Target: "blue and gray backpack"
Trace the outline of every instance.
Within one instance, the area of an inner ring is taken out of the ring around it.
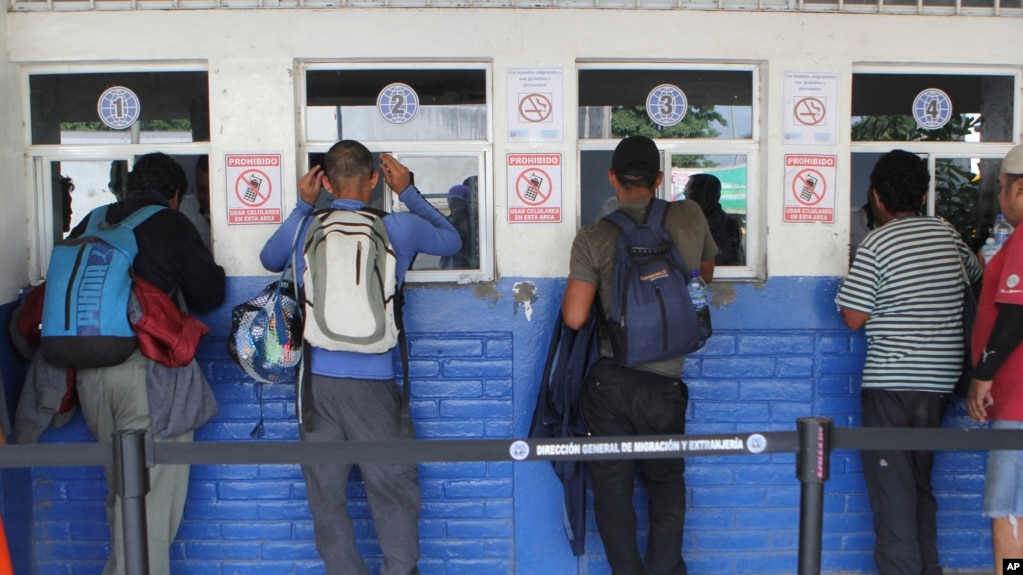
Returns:
[[[69,368],[95,368],[116,365],[127,359],[137,347],[134,331],[127,315],[133,280],[132,265],[138,249],[133,229],[164,207],[150,204],[140,208],[117,224],[106,223],[107,205],[92,210],[85,232],[80,236],[63,240],[53,248],[48,268],[41,323],[40,350],[48,362],[55,366]]]

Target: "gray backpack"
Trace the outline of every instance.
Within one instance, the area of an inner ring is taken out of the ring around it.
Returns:
[[[327,209],[314,213],[305,237],[304,254],[306,266],[304,276],[306,322],[304,330],[304,338],[314,346],[327,350],[372,353],[386,352],[397,344],[399,329],[395,320],[396,288],[396,257],[382,218],[387,213],[371,208],[356,210]]]

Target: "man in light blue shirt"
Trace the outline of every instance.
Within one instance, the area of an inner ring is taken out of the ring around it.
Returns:
[[[296,232],[303,239],[322,186],[333,195],[332,209],[354,210],[366,207],[381,175],[392,190],[401,190],[399,198],[409,212],[390,213],[382,217],[396,257],[396,274],[399,288],[417,252],[443,256],[457,252],[462,242],[456,229],[412,185],[410,171],[389,154],[380,154],[380,172],[374,170],[372,153],[359,142],[346,140],[336,143],[325,155],[323,168],[316,166],[298,180],[300,199],[289,217],[266,243],[259,257],[266,270],[281,272],[294,254],[297,279],[301,283],[305,266],[301,242],[295,245]],[[410,437],[402,435],[400,421],[400,391],[396,382],[391,351],[374,354],[311,348],[310,382],[311,402],[302,407],[301,441],[392,440]],[[384,560],[380,571],[381,575],[405,575],[418,574],[420,494],[416,463],[402,464],[359,464]],[[347,510],[346,487],[351,464],[322,464],[302,465],[310,508],[313,516],[315,541],[328,575],[368,575],[368,569],[356,546],[354,525]]]

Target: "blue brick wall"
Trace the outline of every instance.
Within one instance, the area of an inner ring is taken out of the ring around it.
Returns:
[[[858,381],[866,346],[862,335],[845,330],[833,308],[834,278],[775,278],[761,285],[735,284],[717,294],[714,338],[687,362],[684,378],[690,386],[689,434],[793,430],[797,417],[829,416],[840,426],[859,425]],[[552,326],[564,285],[563,280],[504,280],[488,286],[421,286],[409,289],[406,320],[410,338],[413,414],[420,439],[523,437],[527,433]],[[421,570],[425,574],[609,574],[590,508],[585,556],[572,557],[562,527],[560,485],[546,462],[456,462],[422,464]],[[314,545],[301,473],[297,466],[253,465],[193,466],[185,518],[172,551],[172,570],[179,575],[323,574]],[[684,546],[691,573],[794,573],[797,565],[799,490],[792,453],[750,456],[691,457],[687,460],[688,510]],[[29,488],[34,509],[23,522],[33,537],[32,549],[41,575],[94,575],[101,571],[109,537],[102,505],[106,491],[100,467],[34,468],[29,480],[4,478],[4,490]],[[201,318],[213,328],[198,354],[218,400],[219,414],[195,434],[198,441],[260,441],[249,436],[260,415],[260,393],[267,440],[297,440],[292,385],[254,386],[230,360],[224,346],[230,306]],[[988,524],[980,515],[984,454],[940,452],[936,466],[942,563],[951,569],[987,569],[991,563]],[[825,496],[823,567],[829,573],[873,572],[871,516],[856,452],[836,451]],[[360,548],[375,571],[379,568],[380,554],[362,485],[356,472],[347,487]],[[66,427],[45,432],[44,442],[92,441],[79,416]],[[231,278],[229,301],[240,301],[258,291],[265,278]],[[519,281],[533,282],[537,296],[528,305],[512,296]],[[972,426],[959,403],[950,411],[946,426]],[[646,525],[645,494],[641,488],[635,494],[641,525]]]

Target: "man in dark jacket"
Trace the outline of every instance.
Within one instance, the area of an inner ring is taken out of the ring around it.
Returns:
[[[107,207],[107,223],[118,223],[143,206],[157,205],[169,208],[158,211],[134,229],[138,250],[132,267],[136,276],[146,279],[175,300],[181,296],[190,310],[201,313],[213,310],[223,302],[225,291],[225,272],[215,261],[190,220],[177,210],[182,192],[188,188],[184,169],[172,158],[162,153],[152,153],[139,158],[127,180],[127,193],[124,199]],[[121,430],[153,429],[146,380],[149,360],[137,350],[126,360],[116,366],[78,370],[78,390],[80,405],[88,427],[99,442],[111,442],[113,434]],[[169,547],[174,538],[182,516],[188,484],[189,467],[184,465],[156,465],[150,469],[150,490],[146,497],[149,575],[169,575]],[[116,496],[116,484],[109,467],[107,473],[108,491],[106,510],[111,532],[111,553],[102,575],[123,575],[125,570],[120,498]],[[69,235],[74,238],[85,231],[91,213]],[[192,430],[166,440],[181,442],[192,441]]]

